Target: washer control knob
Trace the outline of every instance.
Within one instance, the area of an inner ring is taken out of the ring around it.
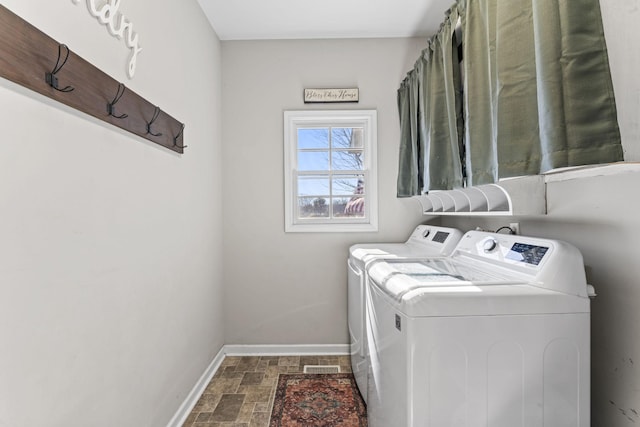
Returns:
[[[488,253],[492,251],[496,248],[498,243],[495,239],[491,238],[488,238],[483,244],[483,248],[485,253]]]

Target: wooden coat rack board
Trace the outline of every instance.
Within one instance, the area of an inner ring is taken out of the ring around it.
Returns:
[[[176,152],[183,153],[185,147],[183,135],[184,125],[160,109],[103,72],[68,49],[66,45],[57,42],[0,4],[0,76],[41,94]]]

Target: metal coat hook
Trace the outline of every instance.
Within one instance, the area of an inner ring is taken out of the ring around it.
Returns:
[[[151,126],[155,121],[158,117],[160,113],[160,108],[156,106],[155,109],[154,114],[150,122],[147,123],[147,134],[158,137],[164,135],[161,133],[153,133],[151,130]]]
[[[58,91],[63,92],[70,92],[74,90],[74,88],[70,86],[66,86],[66,87],[62,89],[58,88],[58,80],[56,75],[63,67],[66,63],[70,55],[70,51],[68,47],[64,44],[59,44],[58,49],[58,57],[55,65],[52,71],[45,74],[45,81],[53,88]],[[62,51],[63,47],[66,51],[66,53],[63,60],[61,62],[62,56]]]
[[[121,98],[124,94],[126,89],[125,85],[123,83],[119,83],[118,89],[116,95],[112,101],[107,104],[107,111],[110,116],[120,119],[128,118],[128,114],[115,115],[115,105]]]
[[[174,147],[182,148],[183,149],[188,147],[185,145],[181,145],[183,146],[178,145],[178,140],[182,135],[183,137],[183,133],[185,126],[184,122],[181,126],[180,130],[176,136],[174,138]]]

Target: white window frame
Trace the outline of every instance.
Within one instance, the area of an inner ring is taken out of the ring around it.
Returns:
[[[285,232],[372,232],[378,230],[377,171],[377,110],[302,110],[302,111],[284,111],[284,158]],[[331,127],[360,127],[364,129],[363,147],[364,151],[363,172],[365,179],[365,207],[364,218],[298,218],[297,211],[297,148],[297,129],[307,127]]]

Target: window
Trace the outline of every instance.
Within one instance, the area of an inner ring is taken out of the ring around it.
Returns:
[[[290,232],[336,232],[377,231],[376,141],[377,133],[376,120],[377,116],[374,110],[338,110],[307,111],[288,111],[284,113],[285,217],[285,231]]]

